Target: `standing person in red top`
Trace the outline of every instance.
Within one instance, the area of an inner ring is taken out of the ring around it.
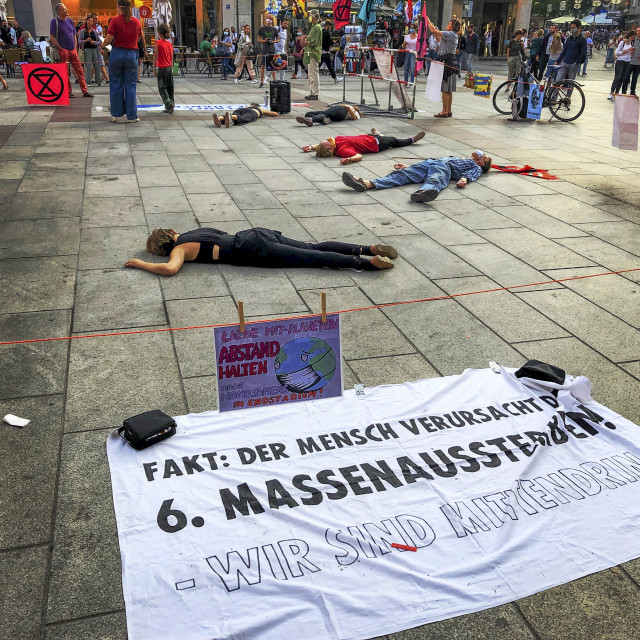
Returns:
[[[55,5],[55,10],[57,17],[52,20],[50,24],[50,43],[58,52],[60,58],[60,62],[69,64],[75,75],[81,88],[84,97],[94,97],[88,91],[83,69],[78,57],[77,50],[78,45],[76,29],[72,20],[68,17],[69,13],[67,7],[62,3]],[[69,86],[69,97],[74,97],[72,91],[72,85],[70,81]]]
[[[105,47],[111,44],[112,48],[109,58],[110,86],[111,122],[117,122],[117,118],[126,114],[127,122],[140,122],[137,115],[136,94],[138,63],[138,40],[142,35],[143,45],[146,50],[146,45],[139,20],[131,16],[131,0],[117,0],[117,7],[118,15],[110,20],[108,31],[108,35],[101,46]]]
[[[157,78],[159,93],[165,106],[165,112],[172,114],[174,111],[174,94],[173,71],[173,46],[169,39],[171,32],[168,24],[161,24],[158,28],[159,40],[156,39],[153,63],[154,70],[154,74]]]
[[[341,158],[340,163],[344,165],[361,161],[364,153],[377,153],[388,149],[411,145],[424,137],[425,133],[421,131],[409,138],[400,139],[390,136],[383,136],[377,129],[373,128],[370,135],[348,136],[339,136],[335,138],[328,138],[315,145],[307,145],[301,148],[305,153],[315,151],[317,157],[326,157],[337,156]]]

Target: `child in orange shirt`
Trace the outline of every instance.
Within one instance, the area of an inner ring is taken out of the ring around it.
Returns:
[[[164,112],[171,114],[174,112],[173,55],[173,45],[169,40],[171,33],[168,24],[161,24],[158,28],[159,39],[155,43],[154,57],[153,62],[154,74],[157,78],[160,96],[165,106]]]

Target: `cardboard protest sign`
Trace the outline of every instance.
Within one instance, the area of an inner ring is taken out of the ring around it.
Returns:
[[[123,588],[129,639],[198,640],[229,638],[248,640],[361,640],[509,602],[640,556],[640,427],[591,399],[588,379],[570,377],[561,385],[515,377],[513,369],[466,370],[462,375],[373,388],[329,400],[267,406],[257,411],[209,412],[178,417],[176,436],[137,452],[113,432],[107,443],[123,570]],[[391,545],[417,547],[413,553]]]
[[[219,405],[220,411],[294,402],[311,399],[336,397],[342,395],[342,379],[340,329],[340,318],[338,314],[329,314],[323,324],[320,316],[282,320],[264,323],[246,323],[244,333],[227,327],[214,329]]]
[[[23,64],[22,69],[27,99],[27,103],[31,105],[45,105],[52,106],[69,105],[69,84],[67,64]]]
[[[529,96],[527,110],[527,119],[540,119],[543,99],[543,93],[539,84],[531,83],[529,91]]]
[[[439,101],[441,96],[443,75],[444,71],[444,64],[441,62],[433,60],[431,64],[425,91],[425,98],[426,98],[432,101]]]

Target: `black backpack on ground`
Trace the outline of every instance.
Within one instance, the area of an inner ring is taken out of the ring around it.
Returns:
[[[270,81],[270,110],[282,114],[289,113],[291,110],[291,84],[287,81]]]

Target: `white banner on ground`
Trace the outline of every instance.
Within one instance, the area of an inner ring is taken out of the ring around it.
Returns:
[[[251,105],[247,104],[206,104],[198,105],[176,104],[174,109],[177,111],[232,111],[241,108],[249,107]],[[151,105],[138,105],[137,110],[157,111],[161,111],[166,108],[161,104],[155,104]],[[309,107],[309,103],[292,103],[291,107]]]
[[[634,96],[616,95],[616,99],[614,109],[614,114],[612,140],[612,146],[622,150],[638,150],[638,128],[640,112],[640,100]]]
[[[112,433],[107,444],[123,568],[123,586],[130,640],[153,639],[331,640],[368,638],[505,603],[640,556],[640,428],[590,398],[590,381],[572,377],[561,387],[516,378],[511,369],[466,370],[462,375],[367,389],[363,396],[348,392],[342,398],[224,413],[211,412],[178,417],[176,436],[138,453]],[[393,549],[392,542],[412,546],[417,551]]]
[[[443,75],[444,69],[444,63],[437,61],[432,61],[430,68],[425,91],[425,98],[434,101],[440,101],[441,97]]]

